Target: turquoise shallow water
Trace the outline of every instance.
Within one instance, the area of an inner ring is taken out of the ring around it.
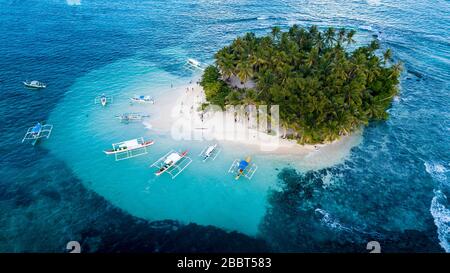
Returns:
[[[234,183],[227,171],[234,158],[241,155],[243,151],[223,151],[217,161],[204,163],[196,157],[208,142],[177,141],[171,138],[170,132],[161,132],[150,129],[146,121],[129,124],[123,124],[113,117],[120,113],[133,111],[148,112],[149,105],[130,105],[129,98],[136,94],[148,94],[153,96],[158,104],[158,94],[171,91],[171,83],[175,88],[181,84],[186,84],[191,78],[179,78],[168,73],[147,62],[124,59],[93,71],[78,79],[60,103],[53,111],[47,121],[56,127],[51,141],[44,146],[67,163],[77,176],[86,182],[86,186],[97,192],[116,205],[137,216],[152,220],[176,219],[186,223],[192,222],[207,225],[214,225],[255,235],[260,220],[264,214],[266,193],[269,182],[264,183],[259,176],[264,174],[258,174],[254,179],[262,183]],[[153,174],[155,170],[148,166],[172,149],[179,151],[189,149],[193,164],[174,181],[168,174],[158,178]],[[114,157],[105,156],[101,151],[109,148],[113,143],[142,136],[146,139],[154,139],[156,144],[149,148],[149,154],[115,163]],[[114,98],[114,102],[104,109],[92,102],[98,92],[105,92]],[[274,181],[276,175],[270,174]],[[71,144],[67,145],[69,138]]]
[[[2,126],[0,181],[0,251],[64,251],[65,241],[77,239],[90,251],[246,251],[249,245],[256,246],[250,251],[364,251],[367,240],[378,239],[386,251],[449,251],[449,140],[449,33],[448,2],[404,1],[273,1],[269,4],[261,1],[196,2],[192,1],[98,1],[81,1],[81,5],[68,5],[66,1],[0,1],[0,51],[5,53],[0,60],[0,117]],[[176,179],[154,176],[148,165],[170,149],[190,148],[194,157],[205,144],[198,142],[174,142],[165,135],[140,124],[122,124],[113,116],[128,110],[145,111],[141,106],[129,106],[128,97],[145,92],[157,97],[171,90],[170,85],[182,85],[199,75],[185,70],[183,64],[190,56],[209,64],[214,52],[240,34],[250,31],[263,35],[275,24],[284,28],[294,23],[301,25],[342,26],[357,29],[357,42],[364,43],[375,37],[379,39],[383,48],[392,47],[395,59],[404,62],[400,96],[393,102],[388,122],[371,124],[363,133],[362,143],[353,149],[344,163],[307,173],[304,167],[294,172],[291,165],[268,156],[254,157],[260,168],[251,183],[235,183],[225,172],[233,159],[249,152],[244,150],[224,150],[218,160],[205,164],[195,161]],[[117,163],[102,153],[111,143],[138,136],[153,138],[156,142],[145,156]],[[25,145],[17,146],[26,128],[37,120],[47,120],[55,126],[52,138],[36,148]],[[23,90],[20,81],[33,78],[48,82],[48,88],[37,92]],[[93,104],[94,97],[103,92],[114,96],[114,104],[103,109]],[[241,234],[221,231],[237,230]]]

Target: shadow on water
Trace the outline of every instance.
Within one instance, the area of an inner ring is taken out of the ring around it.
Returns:
[[[0,210],[2,216],[0,220],[0,252],[65,252],[66,243],[73,240],[80,242],[83,252],[257,252],[268,251],[265,242],[236,232],[229,232],[210,226],[201,226],[194,224],[183,225],[171,220],[151,222],[134,217],[117,208],[96,193],[85,188],[79,180],[75,178],[65,165],[54,160],[50,162],[48,158],[37,161],[23,172],[20,177],[7,175],[18,172],[14,169],[3,170],[5,176],[0,183]],[[46,168],[46,172],[36,175],[32,170],[36,168]],[[18,178],[20,185],[15,182]],[[7,224],[14,223],[13,227]]]

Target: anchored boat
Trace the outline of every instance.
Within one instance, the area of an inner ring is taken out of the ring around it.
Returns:
[[[253,176],[257,169],[257,165],[252,163],[251,162],[251,157],[248,157],[244,160],[240,160],[236,159],[229,168],[228,173],[233,173],[237,176],[235,176],[235,180],[237,180],[242,176],[250,180]]]
[[[141,103],[146,103],[153,104],[155,103],[154,99],[150,96],[141,95],[139,96],[135,95],[134,97],[130,98],[132,102]]]
[[[166,154],[151,165],[150,167],[154,167],[158,169],[155,173],[156,176],[159,176],[165,173],[171,174],[172,179],[176,178],[184,169],[192,163],[192,159],[187,156],[188,152],[187,150],[183,152],[179,153],[172,150]]]
[[[112,103],[113,101],[113,97],[107,96],[104,94],[100,95],[102,96],[97,96],[94,101],[95,104],[100,104],[104,107],[105,106],[109,103]]]
[[[221,151],[221,150],[218,145],[219,144],[214,144],[204,148],[199,155],[202,159],[203,157],[203,162],[207,161],[209,159],[215,160],[218,155]]]
[[[43,83],[35,80],[31,80],[33,81],[26,81],[22,83],[26,86],[25,87],[33,89],[41,89],[46,88],[46,84]]]
[[[145,114],[139,113],[125,113],[121,115],[116,115],[116,119],[117,118],[121,120],[121,122],[127,123],[135,121],[140,121],[146,118],[150,117],[150,116]]]
[[[38,123],[34,126],[29,128],[26,133],[23,139],[22,138],[22,143],[26,141],[30,141],[33,146],[37,143],[39,139],[44,138],[49,138],[51,134],[54,125],[46,124],[44,126],[43,122],[36,122]]]
[[[134,139],[121,142],[112,144],[112,149],[103,151],[105,154],[110,155],[114,154],[116,161],[127,159],[138,156],[143,155],[148,153],[147,147],[153,145],[155,141],[151,140],[145,141],[142,136],[141,138]]]

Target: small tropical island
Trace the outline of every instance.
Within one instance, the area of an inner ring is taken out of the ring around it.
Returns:
[[[302,144],[314,144],[331,142],[351,133],[371,121],[388,119],[387,111],[393,99],[398,93],[398,87],[402,64],[392,62],[392,53],[390,49],[380,53],[378,40],[374,40],[368,45],[356,47],[354,37],[356,32],[352,30],[329,28],[321,32],[316,25],[306,29],[294,24],[286,33],[278,27],[273,27],[269,36],[257,37],[253,32],[237,38],[229,45],[219,50],[215,55],[215,64],[207,67],[202,76],[200,83],[204,90],[207,103],[221,106],[230,105],[279,105],[280,122],[283,130],[283,138],[293,139]]]

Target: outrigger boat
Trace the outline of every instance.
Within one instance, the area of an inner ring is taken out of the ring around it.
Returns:
[[[243,176],[250,180],[253,176],[257,169],[257,165],[249,162],[251,162],[251,157],[248,157],[244,160],[239,160],[237,159],[233,162],[228,171],[228,173],[232,173],[236,174],[235,180],[237,180],[242,176]]]
[[[146,96],[142,95],[139,96],[135,95],[134,97],[130,98],[132,102],[141,103],[148,103],[153,104],[155,103],[154,99],[150,96]]]
[[[46,88],[46,84],[43,83],[35,80],[31,80],[33,81],[26,81],[22,83],[26,86],[25,87],[33,89],[41,89]]]
[[[184,169],[192,163],[192,159],[187,156],[188,152],[187,150],[183,152],[179,153],[172,150],[166,154],[151,165],[149,166],[157,168],[157,170],[155,173],[156,176],[159,176],[165,173],[171,174],[172,179],[176,178]]]
[[[105,94],[100,95],[102,96],[97,96],[94,101],[95,104],[101,104],[102,106],[106,106],[107,103],[111,103],[113,102],[113,98],[105,95]]]
[[[199,155],[202,159],[203,157],[203,162],[204,162],[211,158],[213,160],[215,160],[218,155],[221,151],[221,150],[218,145],[219,144],[214,144],[204,148]]]
[[[29,128],[26,133],[23,139],[22,138],[22,143],[26,141],[30,141],[33,146],[37,143],[39,139],[44,138],[49,138],[51,134],[53,127],[53,125],[48,124],[44,124],[40,122],[36,122],[38,123],[34,126]]]
[[[140,121],[151,116],[140,113],[125,113],[121,115],[116,115],[116,117],[122,121],[122,122],[127,123],[135,121]]]
[[[154,144],[154,140],[145,141],[142,136],[141,138],[134,139],[117,143],[112,144],[112,149],[103,151],[105,154],[110,155],[114,154],[116,161],[127,159],[138,156],[143,155],[148,153],[147,147]]]

